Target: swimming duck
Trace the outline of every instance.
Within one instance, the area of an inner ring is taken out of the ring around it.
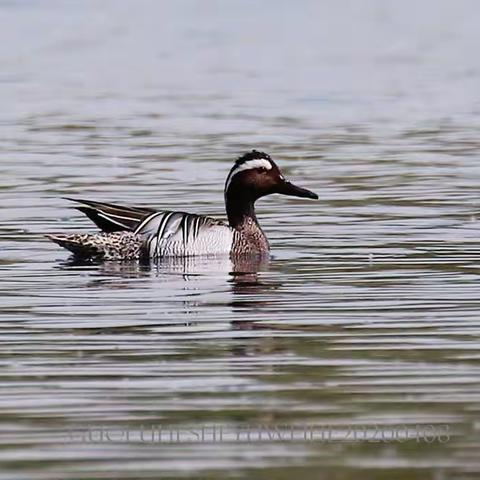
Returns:
[[[228,224],[213,218],[184,212],[160,211],[143,207],[127,207],[109,203],[69,198],[79,204],[76,208],[86,214],[100,229],[101,233],[46,235],[53,241],[80,257],[99,257],[110,260],[192,256],[227,254],[234,256],[251,254],[268,255],[270,246],[267,239],[256,218],[254,204],[260,198],[274,193],[305,198],[319,199],[315,193],[295,185],[286,180],[270,155],[253,149],[236,160],[226,179],[224,193]]]

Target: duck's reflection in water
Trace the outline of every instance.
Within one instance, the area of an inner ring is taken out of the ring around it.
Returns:
[[[269,263],[269,258],[264,256],[256,256],[236,258],[231,258],[228,256],[193,256],[191,257],[166,257],[150,263],[151,270],[159,274],[181,274],[187,280],[192,279],[192,277],[208,275],[226,275],[230,281],[234,281],[238,279],[243,282],[254,281],[258,281],[258,272],[268,269]]]
[[[270,258],[266,256],[245,256],[237,258],[231,258],[227,256],[192,256],[190,257],[165,257],[147,262],[133,261],[105,261],[72,257],[60,264],[60,268],[66,270],[77,269],[95,271],[106,276],[118,276],[126,278],[143,277],[147,275],[155,274],[159,276],[164,275],[180,275],[187,281],[199,276],[218,276],[225,275],[227,280],[245,285],[258,283],[258,273],[267,270],[270,264]]]
[[[79,270],[92,273],[89,286],[102,286],[113,289],[128,288],[134,288],[140,285],[129,280],[134,279],[153,277],[169,280],[170,278],[183,279],[183,290],[195,289],[195,282],[202,282],[211,280],[212,285],[219,282],[231,284],[232,293],[245,294],[253,294],[264,289],[270,289],[272,285],[266,285],[259,280],[259,273],[268,271],[272,260],[267,256],[245,256],[234,258],[227,256],[193,256],[191,257],[166,257],[153,261],[146,262],[132,261],[100,261],[89,259],[81,259],[72,257],[58,267],[64,270]],[[230,305],[235,306],[234,301]]]
[[[232,258],[224,256],[166,257],[154,262],[143,263],[136,261],[96,261],[71,258],[59,267],[65,270],[78,270],[89,273],[87,285],[95,289],[123,290],[128,291],[139,289],[143,291],[122,296],[122,302],[128,302],[129,295],[139,305],[139,298],[145,298],[145,305],[155,303],[155,309],[159,316],[165,317],[161,324],[189,325],[196,324],[206,327],[210,325],[215,329],[221,325],[220,318],[227,320],[234,329],[245,329],[254,328],[253,324],[266,317],[273,291],[277,290],[281,284],[272,280],[271,275],[261,275],[270,269],[271,261],[269,257],[259,256]],[[138,315],[142,315],[143,307],[140,307]],[[219,310],[224,311],[219,318]]]

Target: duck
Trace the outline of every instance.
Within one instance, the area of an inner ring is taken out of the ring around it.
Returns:
[[[258,221],[255,211],[255,201],[272,193],[303,198],[318,199],[318,195],[307,189],[295,185],[286,179],[277,165],[268,153],[252,150],[237,158],[227,176],[224,188],[224,199],[228,223],[206,216],[181,211],[157,210],[149,207],[127,206],[90,200],[66,197],[66,199],[77,203],[76,208],[87,216],[101,231],[96,233],[51,234],[47,235],[50,240],[73,253],[76,257],[87,258],[93,257],[108,260],[160,259],[166,257],[185,257],[205,255],[227,255],[234,257],[249,255],[268,256],[270,251],[269,242]]]

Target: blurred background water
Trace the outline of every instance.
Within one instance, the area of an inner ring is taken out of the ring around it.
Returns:
[[[142,478],[357,479],[471,479],[480,477],[479,229],[480,131],[480,4],[475,1],[424,0],[306,1],[16,1],[0,0],[0,311],[0,479],[138,479]],[[319,193],[319,202],[273,197],[258,202],[259,218],[272,244],[273,261],[253,269],[200,260],[142,267],[126,263],[75,264],[66,252],[44,239],[44,233],[93,230],[87,218],[69,208],[64,195],[224,216],[222,186],[233,160],[251,147],[269,151],[292,180]],[[166,442],[140,441],[137,433],[154,425],[173,430],[224,429],[225,438],[200,441],[191,433]],[[259,437],[259,430],[295,429],[295,438]],[[114,439],[89,438],[86,433],[112,428]],[[236,441],[235,432],[253,431],[250,441]]]

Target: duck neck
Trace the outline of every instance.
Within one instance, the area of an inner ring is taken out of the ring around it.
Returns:
[[[256,199],[251,198],[248,194],[237,192],[232,192],[230,188],[225,195],[226,212],[230,226],[235,229],[240,230],[246,225],[253,225],[251,224],[259,225],[256,217],[254,204]]]
[[[231,188],[225,194],[226,210],[230,227],[239,232],[236,248],[241,251],[259,254],[266,254],[269,250],[269,243],[257,220],[254,206],[256,198],[252,197],[249,193],[238,189],[236,191]]]

